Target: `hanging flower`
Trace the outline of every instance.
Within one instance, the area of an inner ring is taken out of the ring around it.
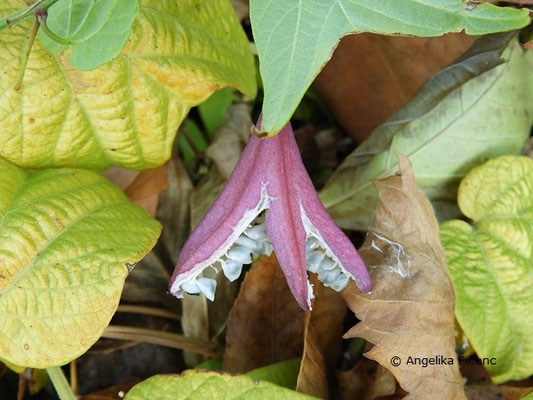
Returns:
[[[260,139],[253,135],[250,140],[224,189],[185,243],[170,282],[170,292],[178,298],[183,297],[184,292],[191,294],[204,294],[210,301],[215,299],[216,280],[198,276],[206,267],[221,267],[224,274],[231,282],[240,276],[243,265],[251,263],[253,254],[270,254],[273,250],[286,277],[288,285],[296,300],[303,309],[310,310],[313,293],[306,271],[316,273],[323,284],[337,291],[343,290],[352,278],[362,292],[371,291],[370,278],[362,260],[351,242],[330,217],[321,203],[303,164],[290,123],[280,133],[270,138]],[[265,223],[257,222],[266,209]]]

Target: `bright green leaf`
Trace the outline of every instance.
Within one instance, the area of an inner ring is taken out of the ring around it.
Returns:
[[[222,373],[188,370],[179,375],[156,375],[134,386],[126,395],[125,400],[194,400],[215,399],[219,400],[242,399],[270,399],[283,400],[316,399],[313,397],[266,382],[262,382],[246,376],[234,376]]]
[[[258,53],[265,94],[263,109],[262,131],[278,133],[288,121],[308,87],[330,57],[340,38],[350,33],[369,32],[384,34],[402,34],[420,36],[439,36],[447,32],[458,32],[464,29],[468,34],[479,35],[522,28],[530,22],[528,11],[497,7],[489,4],[480,4],[473,10],[466,10],[464,0],[320,0],[290,0],[273,2],[268,0],[251,0],[251,20]]]
[[[410,158],[418,185],[434,204],[448,209],[455,206],[455,193],[459,182],[471,168],[497,155],[518,153],[529,135],[533,118],[533,53],[522,50],[516,39],[507,33],[479,39],[471,50],[454,64],[431,78],[414,98],[394,116],[374,131],[368,139],[346,158],[321,193],[321,199],[330,213],[343,228],[365,230],[372,223],[376,202],[376,194],[371,181],[393,175],[397,169],[397,152]]]
[[[0,358],[17,365],[38,368],[45,368],[64,364],[84,353],[99,337],[116,310],[128,269],[139,261],[154,245],[160,232],[160,224],[139,207],[132,205],[122,191],[94,172],[72,169],[53,169],[29,173],[0,157],[0,277]]]
[[[301,359],[293,359],[268,365],[260,368],[255,369],[246,373],[246,375],[255,379],[270,382],[280,386],[292,389],[296,388],[299,371],[300,369]]]
[[[77,70],[89,70],[99,67],[117,56],[124,47],[128,39],[132,25],[139,11],[139,0],[61,0],[52,5],[47,11],[46,25],[53,33],[63,40],[72,44],[73,49],[70,62]]]
[[[38,168],[64,166],[104,169],[114,165],[135,169],[148,169],[161,165],[170,157],[172,143],[178,128],[190,108],[200,103],[221,87],[231,86],[251,95],[255,94],[254,62],[247,39],[228,0],[182,0],[178,1],[141,0],[139,14],[133,25],[128,42],[122,53],[100,68],[90,71],[80,71],[73,69],[69,62],[70,51],[57,54],[48,52],[39,41],[35,43],[29,60],[21,90],[13,90],[19,73],[21,51],[31,20],[0,32],[0,91],[4,94],[0,100],[0,144],[0,155],[24,167]],[[0,5],[0,16],[9,15],[24,6],[23,0],[4,0]]]
[[[479,357],[495,358],[495,365],[485,365],[495,383],[500,383],[509,380],[521,380],[533,374],[533,296],[533,159],[522,156],[502,156],[475,168],[464,178],[459,187],[458,202],[461,211],[473,221],[473,226],[459,219],[447,222],[441,225],[441,238],[446,254],[448,268],[456,294],[456,316],[462,328]]]

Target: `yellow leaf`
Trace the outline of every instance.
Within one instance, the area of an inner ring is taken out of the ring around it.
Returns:
[[[14,90],[21,63],[21,52],[31,20],[0,32],[0,117],[2,128],[0,132],[0,155],[22,166],[34,168],[68,166],[102,169],[115,165],[135,169],[149,169],[161,165],[170,157],[171,145],[178,128],[190,108],[204,100],[215,91],[226,86],[233,86],[245,93],[255,95],[256,88],[253,59],[247,39],[228,0],[141,0],[139,15],[135,21],[127,45],[119,56],[103,66],[91,71],[77,71],[69,63],[69,52],[54,54],[46,50],[37,39],[33,46],[21,90]],[[4,17],[25,6],[23,0],[4,0],[0,6],[0,16]]]

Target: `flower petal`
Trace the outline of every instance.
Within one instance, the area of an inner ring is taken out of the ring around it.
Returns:
[[[219,260],[258,215],[267,208],[271,200],[266,191],[266,185],[265,178],[267,165],[259,158],[260,148],[260,141],[252,139],[245,149],[228,182],[209,210],[189,237],[182,250],[170,282],[170,292],[177,297],[183,297],[182,284],[197,277],[206,268]]]
[[[263,140],[262,153],[269,155],[269,163],[271,180],[269,184],[269,194],[275,198],[271,204],[266,216],[266,222],[267,232],[280,265],[285,275],[290,289],[300,306],[306,310],[311,310],[312,289],[307,276],[305,251],[306,243],[306,234],[300,214],[298,188],[303,172],[308,179],[291,127],[287,125],[278,135]]]

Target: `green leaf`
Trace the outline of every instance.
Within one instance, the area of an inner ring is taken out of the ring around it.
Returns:
[[[460,180],[471,168],[497,155],[519,153],[529,133],[533,119],[533,76],[530,72],[533,68],[533,53],[522,50],[516,38],[507,33],[479,39],[471,50],[452,65],[431,78],[414,98],[400,111],[381,126],[344,161],[321,192],[321,199],[332,216],[342,228],[366,230],[372,222],[377,200],[371,180],[393,175],[397,169],[397,152],[407,156],[411,161],[418,186],[433,203],[447,209],[455,206],[455,193]]]
[[[0,285],[0,358],[17,365],[38,368],[45,368],[64,364],[84,353],[100,336],[117,308],[124,282],[130,268],[135,264],[154,246],[161,229],[160,224],[139,207],[132,205],[124,193],[101,176],[91,171],[71,169],[53,169],[29,173],[0,157]]]
[[[0,31],[0,90],[3,94],[0,100],[0,144],[0,155],[24,167],[39,168],[64,166],[103,169],[116,165],[133,169],[149,169],[161,165],[170,157],[172,144],[178,128],[190,108],[200,103],[221,87],[231,86],[251,95],[255,94],[254,62],[247,39],[228,0],[182,0],[178,1],[141,0],[139,12],[124,50],[110,62],[93,71],[80,71],[73,69],[69,62],[70,51],[55,54],[47,51],[38,40],[32,49],[21,90],[14,90],[20,67],[20,56],[31,21],[26,21],[8,30]],[[23,0],[4,0],[0,5],[0,16],[9,15],[24,6]]]
[[[441,240],[445,249],[449,273],[456,293],[456,317],[479,357],[495,358],[495,365],[485,365],[495,383],[526,378],[533,373],[533,316],[533,221],[533,159],[522,156],[502,156],[475,168],[464,178],[459,187],[458,204],[465,216],[472,219],[473,226],[459,219],[447,222],[441,225]]]
[[[295,391],[280,387],[271,383],[258,381],[246,376],[232,376],[228,374],[188,370],[179,375],[156,375],[134,386],[126,395],[125,400],[178,400],[182,399],[194,400],[215,399],[219,400],[242,399],[269,399],[284,400],[315,399],[315,398]]]
[[[271,364],[264,367],[254,369],[246,373],[246,375],[255,379],[270,382],[279,386],[294,389],[296,388],[299,371],[300,369],[301,359],[295,359]]]
[[[232,88],[225,88],[214,93],[204,102],[198,106],[198,110],[203,123],[210,137],[212,137],[215,132],[225,119],[228,111],[234,100],[237,98]]]
[[[139,12],[139,0],[63,0],[55,3],[48,9],[46,23],[48,28],[61,39],[72,44],[72,51],[70,62],[73,67],[80,70],[89,70],[99,67],[117,56],[124,47],[129,37],[132,25]]]
[[[263,109],[262,131],[272,133],[278,133],[289,120],[306,90],[330,57],[340,38],[350,33],[371,32],[382,34],[399,34],[421,36],[439,36],[447,32],[457,32],[464,30],[473,36],[516,29],[526,26],[530,21],[527,10],[497,7],[489,4],[480,4],[473,10],[466,10],[463,0],[380,0],[293,0],[273,2],[268,0],[251,0],[251,20],[258,53],[265,94]]]

